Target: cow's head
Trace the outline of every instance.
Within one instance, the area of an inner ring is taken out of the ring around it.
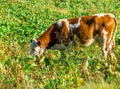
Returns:
[[[30,50],[30,54],[36,56],[41,55],[44,51],[44,49],[40,47],[40,42],[38,41],[34,38],[32,40],[31,38]]]

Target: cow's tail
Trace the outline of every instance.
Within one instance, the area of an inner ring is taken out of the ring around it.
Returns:
[[[115,23],[115,26],[113,32],[112,40],[114,40],[115,42],[115,38],[117,30],[117,23],[116,18],[113,18]]]
[[[115,49],[116,41],[115,43],[115,38],[117,30],[117,22],[115,17],[113,17],[113,18],[115,25],[113,30],[112,31],[112,35],[110,43],[111,42],[112,42],[114,46],[113,46]]]

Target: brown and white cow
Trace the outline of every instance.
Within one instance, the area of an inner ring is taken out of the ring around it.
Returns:
[[[35,56],[41,55],[44,51],[45,49],[53,47],[56,44],[67,44],[71,41],[74,41],[73,37],[74,35],[78,38],[81,43],[87,46],[91,45],[98,36],[99,38],[99,43],[101,47],[102,52],[102,56],[105,57],[106,57],[109,52],[110,56],[113,51],[115,46],[115,42],[114,37],[115,39],[116,24],[116,20],[114,15],[113,14],[109,14],[101,13],[102,14],[97,14],[93,16],[85,16],[76,18],[62,19],[59,20],[50,26],[46,32],[41,35],[38,39],[35,39],[35,38],[31,40],[30,51],[30,53],[34,55]]]

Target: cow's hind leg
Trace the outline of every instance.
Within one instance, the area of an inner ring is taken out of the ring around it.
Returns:
[[[114,54],[115,42],[112,38],[112,30],[107,30],[112,28],[104,28],[103,26],[101,33],[100,38],[101,36],[100,46],[101,44],[102,56],[105,60],[109,54],[110,57],[113,57]]]
[[[111,40],[111,33],[109,32],[106,31],[108,30],[103,29],[101,33],[100,39],[101,39],[100,43],[102,52],[102,56],[104,56],[101,58],[105,60],[101,60],[102,63],[104,67],[103,70],[108,72],[112,74],[114,74],[116,66],[115,64],[116,64],[115,56],[114,53],[115,41]],[[106,76],[106,73],[105,74]]]
[[[102,59],[106,59],[108,51],[107,50],[107,35],[108,33],[104,28],[101,33],[100,40],[100,44],[102,52]]]
[[[111,60],[116,59],[114,52],[115,46],[115,40],[111,40],[108,46],[108,53]]]

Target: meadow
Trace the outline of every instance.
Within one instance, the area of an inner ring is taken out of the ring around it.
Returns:
[[[0,89],[120,89],[120,1],[118,0],[0,0]],[[43,33],[44,33],[51,24],[62,18],[80,17],[81,16],[98,14],[99,13],[110,13],[114,14],[117,20],[118,26],[117,24],[116,43],[115,53],[116,59],[112,61],[109,57],[105,62],[101,61],[101,52],[100,48],[97,43],[95,43],[89,47],[81,47],[80,44],[73,45],[61,51],[57,50],[46,50],[44,54],[38,60],[34,60],[34,57],[30,55],[29,51],[30,41],[31,38],[37,38]]]

